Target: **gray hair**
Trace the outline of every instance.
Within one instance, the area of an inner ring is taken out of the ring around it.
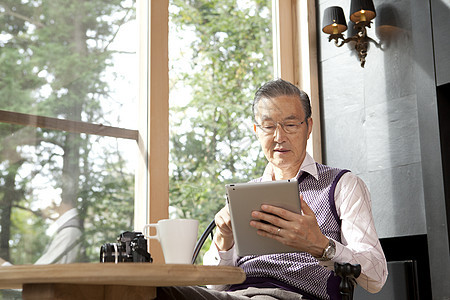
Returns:
[[[303,107],[305,114],[305,120],[311,117],[311,109],[310,100],[307,94],[289,82],[282,79],[278,79],[267,82],[263,85],[256,91],[252,106],[253,118],[255,118],[256,111],[256,107],[258,103],[262,98],[271,99],[282,96],[292,96],[297,97],[300,101]]]

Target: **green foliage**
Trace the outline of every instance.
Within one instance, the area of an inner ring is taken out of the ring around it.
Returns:
[[[83,172],[81,180],[83,188],[80,193],[79,210],[82,221],[84,225],[83,254],[82,260],[87,261],[98,261],[100,246],[106,243],[116,242],[117,237],[121,232],[132,230],[134,218],[134,174],[132,174],[126,169],[124,161],[120,153],[112,148],[106,151],[101,156],[95,158],[102,160],[102,164],[95,166],[85,166],[85,170],[89,172]],[[92,164],[92,158],[84,157],[85,164]],[[104,138],[102,143],[108,143]]]
[[[113,52],[109,47],[121,25],[135,18],[134,1],[114,0],[77,1],[67,0],[31,0],[27,1],[1,0],[0,8],[0,109],[88,122],[105,123],[105,114],[100,103],[100,99],[108,99],[110,92],[104,74],[107,67],[111,65]],[[82,261],[98,261],[98,249],[104,242],[114,242],[119,232],[132,229],[133,220],[134,174],[125,167],[122,153],[108,143],[104,143],[104,149],[93,151],[94,146],[103,143],[90,136],[1,123],[0,128],[0,224],[1,232],[0,257],[9,259],[14,263],[32,263],[41,255],[48,241],[45,230],[52,221],[48,217],[55,208],[44,208],[35,197],[33,178],[37,175],[45,179],[44,188],[50,190],[61,190],[62,201],[78,207],[82,221],[84,250]]]
[[[222,1],[192,0],[172,0],[171,5],[171,19],[178,31],[193,31],[196,37],[190,46],[193,50],[190,71],[180,71],[177,78],[172,78],[174,83],[192,87],[192,98],[187,105],[171,108],[170,157],[172,170],[170,178],[170,205],[176,209],[177,216],[198,219],[202,231],[225,203],[225,196],[224,184],[228,182],[244,182],[261,175],[264,165],[264,161],[249,125],[251,121],[251,105],[254,92],[264,82],[272,78],[272,40],[271,36],[270,1],[248,1],[226,0]]]
[[[50,238],[44,233],[48,226],[45,222],[45,220],[29,211],[21,209],[15,209],[11,218],[12,222],[12,234],[10,242],[11,246],[11,255],[13,264],[28,264],[37,260],[43,253],[50,240]]]

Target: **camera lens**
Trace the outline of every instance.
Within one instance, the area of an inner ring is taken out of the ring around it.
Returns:
[[[122,254],[123,250],[121,244],[113,243],[106,243],[101,247],[100,254],[100,262],[113,262],[117,263],[119,262],[123,262],[123,256]]]

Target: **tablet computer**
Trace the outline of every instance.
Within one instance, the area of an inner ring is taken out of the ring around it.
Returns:
[[[297,252],[297,249],[285,245],[271,238],[261,236],[257,234],[257,230],[249,225],[252,219],[251,212],[255,210],[261,210],[261,204],[268,204],[284,208],[297,213],[301,212],[299,191],[297,180],[282,180],[280,181],[257,182],[230,184],[226,185],[227,202],[229,207],[232,227],[236,251],[239,256],[272,254],[276,253]]]

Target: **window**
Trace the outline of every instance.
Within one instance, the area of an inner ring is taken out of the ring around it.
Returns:
[[[169,4],[170,19],[169,23],[170,137],[169,176],[170,210],[172,217],[193,218],[201,221],[201,232],[225,203],[224,184],[232,182],[244,182],[262,175],[266,162],[252,129],[251,105],[254,93],[261,84],[275,77],[282,77],[302,87],[311,95],[309,69],[309,41],[307,31],[303,36],[304,42],[294,43],[301,37],[297,25],[300,20],[307,20],[307,13],[300,16],[300,1],[240,0],[216,1],[194,1],[172,0]],[[298,67],[301,61],[308,67],[302,74]],[[310,3],[301,7],[304,12]],[[308,28],[307,24],[302,27],[303,31]],[[315,132],[321,132],[316,127]]]
[[[223,206],[225,201],[224,183],[248,181],[250,178],[259,176],[264,168],[263,156],[254,136],[252,128],[251,104],[255,90],[260,84],[273,78],[271,0],[184,1],[169,1],[170,23],[169,37],[170,121],[170,163],[169,168],[170,180],[169,185],[170,211],[173,217],[198,219],[201,223],[200,230],[204,230],[214,216]]]
[[[137,118],[138,97],[137,90],[137,43],[136,2],[131,0],[106,1],[22,0],[18,1],[3,1],[0,5],[0,21],[3,25],[0,32],[0,215],[0,257],[15,264],[98,261],[100,246],[106,242],[114,242],[118,234],[134,227],[134,194],[137,142],[139,138]],[[46,250],[61,228],[74,229],[64,252],[51,251],[59,257],[51,257]],[[64,213],[66,218],[67,224],[60,220]]]

